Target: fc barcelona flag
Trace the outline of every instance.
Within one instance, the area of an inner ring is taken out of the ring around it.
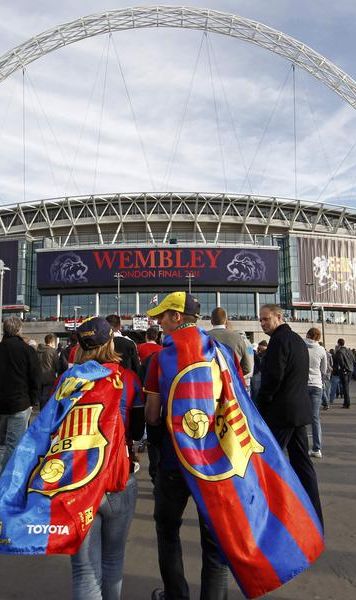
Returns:
[[[126,449],[124,426],[120,412],[120,403],[123,386],[118,365],[103,366],[94,361],[89,361],[81,365],[76,365],[63,374],[51,398],[23,436],[0,477],[0,552],[11,554],[49,554],[60,553],[71,554],[77,551],[92,523],[104,492],[123,488],[128,478],[129,466]]]
[[[251,401],[236,373],[231,357],[225,346],[216,342],[196,327],[188,327],[174,332],[165,339],[164,349],[159,355],[160,389],[166,399],[167,424],[182,471],[196,503],[218,544],[223,558],[229,565],[233,574],[246,597],[255,598],[279,587],[310,566],[324,549],[322,527],[308,496],[276,441]]]

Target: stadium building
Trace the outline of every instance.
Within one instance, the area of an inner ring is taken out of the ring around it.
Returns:
[[[29,334],[41,335],[50,329],[64,333],[64,320],[95,314],[103,315],[118,311],[129,326],[133,315],[144,314],[151,303],[173,289],[190,289],[200,298],[203,325],[216,305],[226,307],[233,325],[245,331],[254,342],[263,337],[257,318],[260,305],[266,302],[280,302],[297,331],[303,334],[312,322],[321,323],[326,343],[332,346],[338,337],[346,337],[348,345],[356,345],[356,295],[355,210],[323,203],[251,195],[196,193],[153,193],[98,195],[58,198],[0,207],[0,257],[7,269],[1,269],[4,312],[17,312],[24,317]],[[235,15],[207,9],[171,6],[141,6],[91,15],[57,26],[30,39],[0,57],[0,82],[50,52],[89,37],[134,29],[153,27],[193,29],[247,41],[284,58],[313,76],[332,90],[351,106],[356,108],[356,82],[345,72],[304,43],[263,24]]]
[[[356,336],[353,326],[356,322],[356,253],[355,241],[356,211],[339,206],[277,198],[227,194],[173,193],[143,193],[68,197],[0,207],[0,256],[9,269],[4,274],[4,312],[17,312],[24,317],[29,333],[36,334],[48,330],[64,331],[64,320],[119,311],[129,326],[134,315],[143,314],[154,300],[175,289],[190,289],[200,300],[203,326],[215,306],[225,306],[234,327],[245,331],[254,342],[262,337],[257,318],[260,305],[266,302],[280,302],[296,329],[305,332],[311,321],[324,324],[326,343],[331,345],[343,334],[351,345],[356,345]]]

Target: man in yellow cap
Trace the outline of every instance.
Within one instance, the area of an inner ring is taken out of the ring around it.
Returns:
[[[200,306],[198,300],[186,292],[174,292],[167,295],[158,306],[146,311],[150,317],[156,317],[165,335],[164,346],[161,352],[153,355],[145,381],[145,390],[147,394],[146,411],[147,423],[161,429],[160,463],[155,482],[155,516],[160,570],[165,590],[155,589],[151,595],[152,600],[189,600],[189,588],[184,573],[181,544],[179,534],[183,513],[191,492],[181,472],[178,459],[166,424],[168,395],[173,381],[179,373],[200,361],[208,360],[207,352],[211,350],[213,343],[206,333],[196,327]],[[211,534],[209,529],[198,509],[201,537],[203,565],[201,579],[201,600],[227,600],[227,580],[228,568],[222,562],[217,545]]]

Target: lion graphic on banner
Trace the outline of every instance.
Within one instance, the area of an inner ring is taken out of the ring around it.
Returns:
[[[263,281],[266,277],[266,266],[264,262],[258,254],[253,252],[240,251],[236,254],[231,262],[226,266],[230,274],[228,277],[228,281],[247,281],[256,280]]]
[[[329,262],[328,258],[325,255],[314,257],[313,264],[314,265],[313,269],[315,277],[318,279],[320,286],[324,286],[327,284],[331,277],[329,270]]]
[[[331,290],[337,290],[341,287],[343,287],[345,291],[349,292],[353,290],[356,279],[356,259],[343,258],[338,257],[338,261],[342,260],[343,268],[336,271],[333,267],[334,262],[333,257],[330,260],[327,256],[323,255],[322,256],[318,256],[313,259],[313,269],[314,275],[318,281],[320,287],[324,287],[329,284]]]
[[[62,254],[55,259],[50,268],[50,273],[51,281],[55,282],[70,283],[84,283],[88,281],[85,275],[89,268],[83,262],[80,256],[73,252],[67,252]]]

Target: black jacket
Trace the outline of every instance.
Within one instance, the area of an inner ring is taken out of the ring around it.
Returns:
[[[281,324],[273,333],[263,360],[261,375],[261,387],[257,397],[257,404],[261,414],[269,426],[282,428],[305,425],[311,423],[312,415],[312,408],[307,389],[309,366],[309,356],[307,347],[303,339],[286,324]]]
[[[342,345],[335,353],[334,356],[333,366],[335,370],[335,374],[346,373],[352,373],[354,366],[354,358],[351,350]]]
[[[136,346],[134,342],[120,335],[114,337],[114,343],[115,351],[121,355],[121,365],[125,368],[129,368],[137,374],[139,374],[140,364],[137,351]]]
[[[13,414],[25,410],[36,403],[38,394],[40,377],[40,367],[37,355],[35,350],[23,341],[22,337],[16,336],[5,336],[0,344],[0,414]]]

